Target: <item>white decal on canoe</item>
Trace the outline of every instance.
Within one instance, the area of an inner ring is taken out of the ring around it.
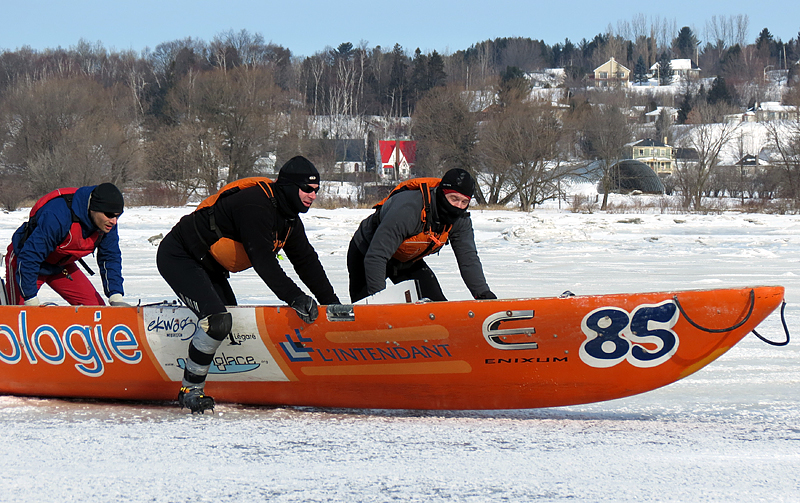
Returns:
[[[275,361],[262,339],[258,329],[255,314],[255,308],[241,307],[228,307],[233,319],[233,326],[231,335],[223,341],[216,353],[209,370],[207,381],[285,381],[289,380]],[[172,381],[182,380],[190,340],[197,328],[197,317],[186,307],[153,307],[144,309],[143,316],[147,340],[160,365]]]
[[[595,309],[583,318],[581,328],[587,338],[581,345],[579,353],[581,360],[588,365],[597,368],[608,368],[616,365],[625,360],[635,367],[648,368],[657,366],[670,359],[677,350],[679,343],[678,335],[672,330],[679,318],[679,312],[672,299],[656,304],[644,304],[636,307],[630,315],[626,310],[616,307],[606,307]]]

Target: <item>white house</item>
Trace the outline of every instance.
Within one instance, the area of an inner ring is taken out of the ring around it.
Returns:
[[[695,65],[694,64],[691,59],[672,59],[670,62],[670,67],[673,72],[673,79],[692,80],[700,77],[700,68]],[[659,69],[659,63],[657,62],[650,67],[650,70],[655,77]]]

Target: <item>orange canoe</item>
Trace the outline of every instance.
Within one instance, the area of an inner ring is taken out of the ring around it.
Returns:
[[[783,301],[784,287],[772,286],[752,288],[549,298],[351,306],[324,310],[314,324],[305,325],[291,308],[274,306],[233,307],[234,331],[216,353],[205,391],[219,402],[357,408],[444,409],[515,409],[571,405],[614,399],[653,390],[692,374],[722,355],[775,310]],[[145,400],[175,400],[180,384],[189,341],[197,320],[187,308],[163,305],[139,307],[46,307],[0,306],[0,393],[32,396]]]

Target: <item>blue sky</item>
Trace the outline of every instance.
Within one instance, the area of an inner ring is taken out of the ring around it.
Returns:
[[[481,0],[441,1],[433,0],[406,0],[402,2],[269,0],[140,0],[133,2],[106,0],[43,1],[39,0],[0,0],[0,49],[15,50],[25,45],[37,50],[57,47],[70,48],[82,38],[91,43],[101,42],[108,50],[152,49],[160,43],[190,37],[208,42],[223,32],[245,30],[291,50],[295,56],[306,56],[344,42],[389,48],[398,43],[411,54],[418,47],[425,53],[435,50],[443,54],[451,53],[487,39],[520,36],[543,40],[551,45],[568,38],[574,42],[591,38],[622,21],[631,21],[641,14],[650,22],[654,19],[674,21],[678,27],[690,26],[701,39],[707,22],[714,16],[718,18],[742,15],[749,16],[748,41],[753,41],[765,26],[775,37],[787,41],[798,36],[800,29],[800,1],[683,1],[637,3],[614,0],[533,1]]]

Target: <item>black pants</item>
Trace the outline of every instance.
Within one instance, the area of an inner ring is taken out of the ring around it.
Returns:
[[[235,297],[227,279],[228,273],[213,260],[204,266],[201,260],[209,256],[197,258],[183,240],[180,233],[173,230],[160,243],[157,254],[157,265],[159,272],[179,297],[198,317],[200,321],[189,345],[188,354],[182,385],[184,387],[203,387],[214,356],[221,343],[229,334],[229,330],[219,330],[225,325],[213,321],[213,315],[227,314],[226,305],[236,305]],[[210,327],[208,333],[202,328],[205,317],[212,317],[205,320]]]
[[[175,232],[171,232],[160,242],[157,254],[157,267],[161,275],[184,303],[200,318],[215,314],[226,312],[226,305],[236,305],[236,299],[227,278],[227,272],[219,266],[217,271],[204,266],[188,251],[186,246]]]
[[[440,285],[434,273],[422,259],[412,262],[403,263],[391,258],[387,264],[385,276],[395,284],[408,280],[417,280],[422,298],[427,298],[433,301],[446,301]],[[351,241],[348,251],[347,264],[349,275],[349,290],[351,302],[356,302],[368,296],[366,277],[364,266],[364,256]]]

